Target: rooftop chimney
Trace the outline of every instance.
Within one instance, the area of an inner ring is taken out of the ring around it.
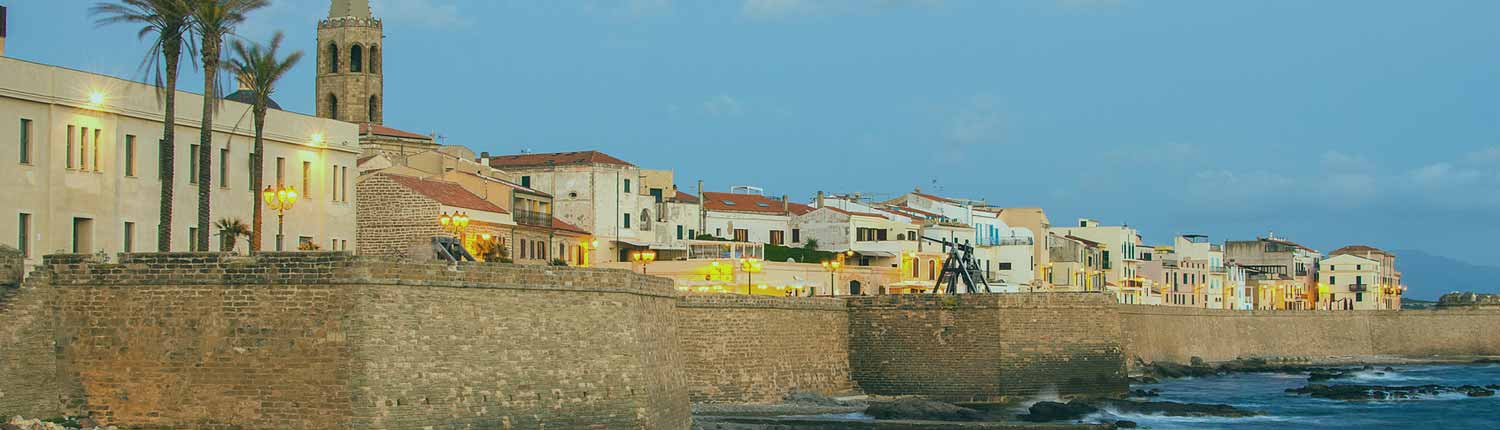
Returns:
[[[782,209],[784,213],[790,213],[788,196],[784,194],[785,195],[781,196]]]
[[[0,56],[4,56],[5,51],[7,16],[6,6],[0,5]]]
[[[816,207],[820,208],[824,207],[825,193],[822,191],[818,191],[816,198]]]

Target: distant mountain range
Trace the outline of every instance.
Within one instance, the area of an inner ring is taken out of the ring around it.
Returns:
[[[1500,267],[1481,266],[1416,250],[1392,250],[1397,255],[1396,266],[1403,274],[1403,281],[1410,289],[1405,296],[1422,300],[1435,300],[1444,293],[1455,291],[1469,291],[1485,293],[1500,293]]]

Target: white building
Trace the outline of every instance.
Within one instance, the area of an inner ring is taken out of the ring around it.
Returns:
[[[10,195],[0,202],[0,236],[26,253],[29,265],[50,253],[140,252],[157,251],[160,188],[159,143],[162,133],[163,110],[154,87],[117,78],[9,58],[0,58],[0,137],[0,149],[7,167],[0,170],[0,184]],[[311,242],[326,250],[355,249],[354,191],[359,130],[352,124],[274,109],[267,114],[265,132],[264,183],[295,186],[302,195],[285,219],[286,249],[295,250],[300,242]],[[211,148],[199,148],[199,123],[203,100],[200,95],[178,90],[170,250],[189,251],[197,234],[214,234],[209,251],[225,251],[216,231],[199,232],[196,226],[198,194],[197,173],[201,167],[212,170],[212,220],[231,218],[251,224],[253,205],[261,204],[259,191],[251,189],[249,162],[253,144],[253,121],[249,105],[225,100],[214,122],[215,134]],[[275,250],[276,215],[267,208],[261,233],[263,250]],[[211,151],[213,166],[197,166],[199,150]],[[247,240],[240,239],[236,250],[248,250]]]
[[[1123,289],[1140,288],[1138,245],[1140,245],[1140,236],[1136,230],[1127,226],[1105,226],[1093,219],[1080,219],[1076,227],[1055,227],[1051,230],[1061,235],[1071,235],[1100,243],[1102,250],[1107,284],[1114,284]]]

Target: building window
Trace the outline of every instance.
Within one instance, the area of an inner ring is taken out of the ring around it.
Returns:
[[[190,170],[189,171],[189,184],[198,184],[198,174],[199,166],[198,161],[199,157],[200,145],[195,144],[190,146],[189,157]]]
[[[626,193],[630,193],[632,189],[631,184],[631,180],[627,179],[623,179],[623,191]]]
[[[1008,262],[1000,262],[1002,263],[998,263],[998,270],[1011,270],[1012,268],[1012,263]]]
[[[348,201],[347,196],[348,196],[347,177],[348,177],[347,166],[342,166],[344,167],[340,167],[340,190],[341,201],[346,202]]]
[[[92,240],[93,236],[92,219],[86,218],[74,218],[73,223],[73,230],[72,253],[87,253],[92,252],[93,248]]]
[[[71,169],[75,168],[75,162],[73,150],[75,146],[75,140],[74,136],[75,126],[71,125],[67,125],[67,135],[65,152],[66,156],[66,168]]]
[[[1335,285],[1337,284],[1336,277],[1337,276],[1330,276],[1329,279],[1329,283]]]
[[[275,170],[276,184],[278,188],[285,184],[285,161],[284,157],[277,157],[276,160]]]
[[[379,122],[379,106],[378,96],[372,95],[368,100],[367,113],[368,121],[374,123]]]
[[[188,231],[189,245],[189,252],[198,252],[201,250],[197,248],[198,241],[197,239],[198,237],[199,231],[197,227],[189,227]]]
[[[696,232],[693,228],[688,230],[687,238],[690,239],[696,239]]]
[[[676,236],[677,240],[683,240],[684,238],[684,227],[681,225],[677,225],[676,228]]]
[[[229,184],[228,180],[229,176],[228,171],[228,163],[230,151],[228,148],[221,148],[219,155],[219,175],[221,188],[228,188]]]
[[[18,238],[17,245],[24,258],[28,258],[31,256],[29,244],[31,225],[31,215],[27,213],[20,213],[18,216]]]
[[[339,73],[339,51],[336,44],[330,43],[327,50],[328,52],[327,56],[329,59],[329,66],[328,73]]]
[[[627,213],[623,215],[623,228],[627,229],[631,228],[631,215]]]
[[[928,262],[928,266],[929,280],[936,280],[936,267],[937,259],[929,259]]]
[[[89,145],[88,139],[89,129],[88,127],[82,127],[80,130],[78,152],[78,169],[82,171],[87,171],[89,168],[88,157],[87,157]]]
[[[363,51],[361,46],[356,44],[350,47],[350,61],[349,68],[350,72],[358,73],[363,71]]]
[[[315,250],[314,238],[309,236],[299,236],[298,243],[298,250]]]
[[[795,228],[791,230],[792,236],[792,243],[799,243],[801,242],[800,237],[800,229]]]
[[[1363,300],[1363,293],[1361,292],[1357,293],[1356,294],[1356,301],[1358,302],[1362,302]]]
[[[784,236],[785,232],[778,230],[771,230],[770,233],[770,244],[775,245],[784,245]]]
[[[311,169],[311,162],[305,161],[302,164],[302,187],[301,189],[302,195],[298,197],[306,198],[311,198],[311,178],[312,174]]]
[[[136,176],[135,162],[136,136],[132,135],[125,135],[124,152],[124,165],[123,167],[124,175],[128,177],[132,177]]]
[[[530,188],[531,186],[531,177],[529,176],[521,176],[520,181],[521,186],[526,188]]]
[[[19,138],[19,162],[23,164],[31,164],[32,142],[32,119],[20,119]]]
[[[133,251],[133,239],[135,228],[135,223],[131,222],[124,222],[123,227],[123,232],[122,251],[128,253]]]
[[[97,172],[101,171],[99,160],[100,158],[101,134],[102,134],[100,129],[94,129],[93,138],[93,144],[91,153],[92,157],[91,164],[93,171]]]
[[[330,165],[330,176],[327,182],[330,193],[331,201],[337,202],[339,198],[338,188],[339,184],[338,178],[339,170],[339,165]]]
[[[337,96],[329,93],[327,105],[328,105],[329,118],[338,118],[338,101]]]
[[[734,233],[734,241],[747,242],[749,241],[748,236],[748,229],[735,229],[733,233]]]

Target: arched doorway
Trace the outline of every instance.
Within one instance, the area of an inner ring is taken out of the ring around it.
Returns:
[[[862,287],[861,283],[856,280],[851,280],[849,284],[849,295],[862,295],[861,287]]]

